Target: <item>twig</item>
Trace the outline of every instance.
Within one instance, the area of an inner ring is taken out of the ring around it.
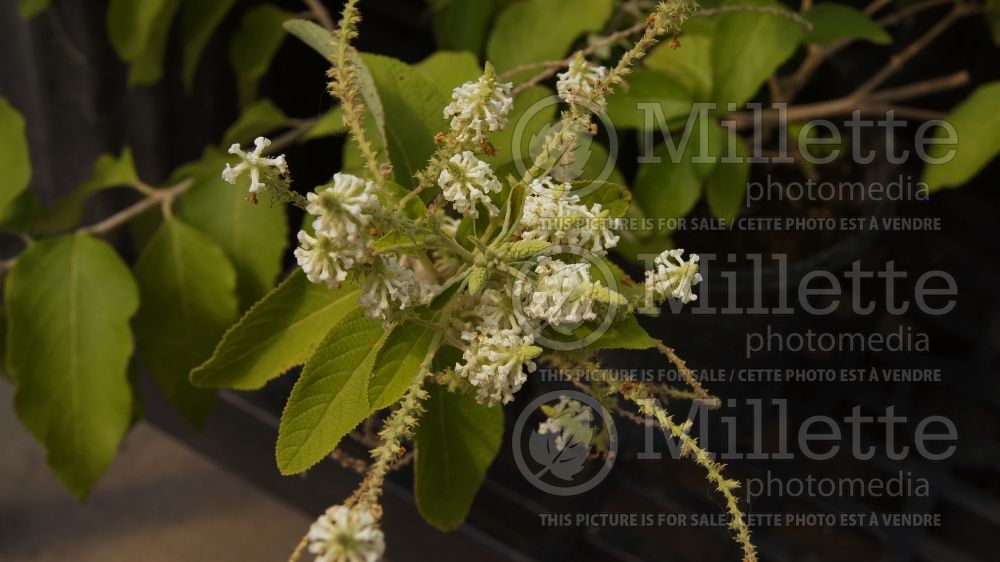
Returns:
[[[965,72],[959,72],[948,76],[926,80],[905,86],[876,92],[859,98],[852,94],[837,99],[814,103],[788,107],[784,114],[788,122],[803,121],[818,118],[849,114],[857,109],[868,115],[888,107],[889,103],[913,98],[963,86],[968,83],[969,75]],[[750,112],[739,112],[726,115],[725,120],[734,122],[737,129],[744,129],[754,126],[754,114]],[[760,117],[764,123],[774,123],[781,116],[777,110],[770,109],[759,112]]]
[[[887,64],[872,77],[856,89],[852,96],[856,99],[861,99],[882,84],[891,76],[947,29],[958,19],[972,12],[964,4],[956,4],[950,12],[933,26],[921,37],[909,45],[898,54],[892,56]]]
[[[271,144],[265,150],[265,154],[276,154],[292,144],[316,125],[321,117],[314,117],[299,121],[294,127],[274,139]]]
[[[559,68],[568,67],[572,59],[571,57],[566,59],[545,61],[524,64],[510,69],[500,74],[498,79],[502,80],[511,78],[525,71],[537,68],[544,67],[544,70],[521,83],[512,90],[512,95],[516,95],[554,75]],[[643,21],[625,29],[614,32],[594,42],[582,51],[585,56],[589,55],[606,46],[644,30],[647,22]]]
[[[884,7],[892,3],[892,0],[875,0],[867,6],[864,10],[865,14],[870,16],[874,14],[880,10]]]
[[[194,184],[193,179],[187,179],[171,187],[158,191],[153,195],[147,197],[103,220],[93,225],[81,228],[76,232],[95,235],[102,235],[116,228],[156,206],[172,201],[185,192]]]
[[[334,31],[336,27],[332,18],[328,10],[322,4],[321,0],[303,0],[318,22],[325,28],[330,31]]]
[[[877,102],[891,101],[896,102],[924,96],[944,90],[961,87],[967,85],[971,79],[968,71],[963,70],[953,74],[937,78],[926,80],[900,87],[885,89],[867,96],[866,101]]]
[[[897,24],[906,18],[920,12],[934,7],[943,5],[954,4],[957,0],[922,0],[924,1],[914,3],[904,7],[893,13],[876,20],[877,24],[882,27],[889,27]]]

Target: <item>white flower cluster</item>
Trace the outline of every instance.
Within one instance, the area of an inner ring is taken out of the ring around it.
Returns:
[[[263,152],[272,142],[262,136],[255,139],[255,150],[248,152],[243,151],[239,144],[234,144],[229,148],[229,153],[240,157],[241,162],[234,167],[227,163],[221,177],[227,182],[234,185],[243,172],[249,170],[250,180],[249,192],[254,193],[259,193],[265,190],[266,186],[261,180],[262,169],[273,168],[284,177],[288,172],[287,164],[284,155],[271,158],[263,156]]]
[[[595,296],[600,286],[591,280],[588,263],[568,264],[542,255],[534,269],[537,279],[520,278],[515,286],[515,295],[526,300],[525,311],[528,317],[557,326],[564,324],[577,324],[595,319]]]
[[[602,82],[608,77],[608,68],[587,62],[582,52],[578,52],[571,62],[567,71],[557,75],[557,92],[561,99],[568,103],[575,104],[582,102],[587,102],[598,107],[606,107],[604,86]]]
[[[686,303],[697,300],[697,295],[692,292],[693,287],[702,280],[699,270],[699,258],[698,254],[692,254],[686,262],[683,258],[684,249],[666,250],[654,259],[655,269],[646,272],[645,286],[647,293],[652,292],[658,301],[664,300],[669,296]]]
[[[560,396],[559,402],[545,413],[549,416],[545,421],[539,424],[538,434],[555,434],[554,445],[558,451],[563,451],[569,443],[590,446],[593,435],[593,412],[590,407],[577,400],[571,399],[566,396]]]
[[[500,212],[489,197],[488,193],[500,193],[501,185],[489,165],[475,156],[471,151],[464,151],[460,154],[454,155],[443,168],[438,179],[438,183],[442,190],[445,198],[452,203],[455,209],[461,214],[478,218],[479,214],[476,204],[481,202],[491,216],[495,216]]]
[[[513,105],[513,99],[511,93],[512,83],[499,83],[492,66],[488,62],[484,74],[477,80],[468,82],[454,89],[451,102],[444,110],[444,117],[451,119],[450,126],[458,141],[464,143],[473,142],[479,144],[485,140],[485,133],[498,131],[506,127],[507,117]]]
[[[374,273],[367,276],[358,301],[369,319],[382,321],[386,327],[395,321],[401,311],[421,303],[425,296],[423,288],[428,286],[417,282],[413,271],[402,266],[394,255],[380,258],[376,261]]]
[[[316,217],[313,223],[314,236],[303,230],[298,233],[299,246],[294,253],[298,263],[312,283],[325,284],[331,288],[345,280],[349,271],[367,259],[368,228],[373,213],[379,209],[375,183],[347,174],[339,173],[334,175],[333,183],[321,192],[307,194],[307,212]]]
[[[541,348],[534,346],[533,336],[523,334],[518,329],[469,331],[463,333],[462,338],[468,343],[463,355],[464,363],[456,364],[456,372],[467,379],[477,390],[477,400],[481,403],[491,406],[508,403],[526,380],[525,366],[529,372],[534,372],[536,365],[532,360],[542,352]]]
[[[330,508],[311,525],[307,538],[309,552],[316,555],[315,562],[376,562],[382,559],[385,549],[384,536],[377,523],[377,519],[370,509],[359,507],[350,508],[339,505]]]
[[[555,245],[567,245],[583,247],[599,255],[605,255],[607,251],[617,245],[619,238],[611,229],[618,224],[597,202],[591,207],[581,204],[579,196],[571,193],[571,186],[568,182],[560,184],[547,177],[535,180],[530,184],[531,191],[526,198],[518,232],[521,238],[527,240],[543,240]]]

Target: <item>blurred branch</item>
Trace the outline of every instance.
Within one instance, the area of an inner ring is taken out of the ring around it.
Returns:
[[[317,21],[321,25],[326,29],[330,31],[335,31],[335,24],[328,10],[323,5],[321,0],[303,0],[306,5]]]
[[[122,225],[157,205],[169,205],[179,196],[188,190],[195,182],[191,179],[187,179],[171,187],[160,190],[105,219],[93,225],[79,228],[76,232],[95,235],[102,235]]]

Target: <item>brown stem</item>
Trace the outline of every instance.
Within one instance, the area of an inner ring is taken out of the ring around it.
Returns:
[[[891,57],[889,62],[873,76],[854,91],[852,95],[857,99],[862,99],[868,94],[873,91],[899,70],[911,59],[925,48],[954,23],[958,19],[971,12],[964,4],[956,4],[950,12],[933,26],[921,37],[909,45],[899,53]]]
[[[335,31],[335,24],[329,12],[322,3],[321,0],[303,0],[318,22],[325,28],[330,31]]]
[[[93,225],[81,228],[76,232],[95,235],[102,235],[116,228],[156,206],[172,201],[185,192],[195,183],[192,179],[187,179],[171,187],[162,190],[158,190],[156,194],[145,198],[105,219]]]

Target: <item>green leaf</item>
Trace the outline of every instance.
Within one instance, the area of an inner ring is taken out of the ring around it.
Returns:
[[[639,323],[635,316],[629,315],[613,324],[606,332],[587,348],[594,351],[605,349],[616,349],[639,350],[655,347],[656,342]]]
[[[481,53],[492,18],[496,9],[496,0],[437,0],[432,2],[434,30],[439,50],[464,50],[477,54]]]
[[[233,143],[239,143],[244,144],[250,142],[258,136],[264,135],[289,125],[290,121],[283,111],[268,99],[261,99],[247,106],[235,123],[228,128],[223,137],[223,144],[226,148]]]
[[[713,64],[712,52],[714,25],[714,19],[707,21],[701,18],[695,18],[686,24],[679,48],[673,48],[666,42],[655,48],[645,60],[645,66],[668,75],[687,91],[694,101],[708,101],[713,87],[713,78],[712,74]],[[619,93],[608,98],[609,104]]]
[[[19,0],[19,15],[24,20],[28,20],[32,18],[47,9],[50,3],[50,0]]]
[[[305,43],[328,61],[336,57],[337,53],[337,42],[332,34],[321,26],[312,21],[301,19],[289,19],[282,24],[285,30]]]
[[[379,353],[374,365],[373,374],[368,386],[368,401],[371,407],[376,410],[390,406],[401,398],[410,384],[414,381],[428,357],[432,357],[437,348],[441,338],[440,333],[415,323],[405,323],[393,329]]]
[[[31,231],[36,234],[53,234],[67,231],[79,224],[87,199],[95,193],[111,188],[136,184],[139,180],[134,163],[132,153],[129,147],[125,147],[119,156],[104,154],[97,159],[91,177],[76,190],[56,200],[50,207],[44,208],[40,206],[32,212]]]
[[[850,6],[842,4],[825,3],[817,5],[802,14],[813,24],[813,30],[805,35],[805,41],[812,44],[827,45],[844,39],[863,39],[873,43],[882,45],[891,43],[892,39],[887,32],[862,12]]]
[[[222,387],[249,390],[260,388],[268,381],[281,375],[293,367],[304,364],[328,331],[357,306],[358,291],[351,286],[335,290],[311,283],[300,270],[296,269],[287,279],[251,308],[223,337],[209,360],[191,372],[190,378],[196,386],[208,388]]]
[[[384,123],[389,156],[393,165],[397,181],[405,187],[411,188],[414,183],[413,176],[424,167],[436,148],[434,140],[436,134],[446,129],[447,125],[441,112],[448,102],[448,98],[431,82],[413,67],[393,58],[364,53],[362,57],[374,81],[384,112]]]
[[[0,183],[0,216],[5,215],[19,197],[27,189],[31,176],[31,166],[27,139],[25,133],[25,122],[20,113],[4,98],[0,98],[0,168],[3,172],[3,179]]]
[[[91,177],[79,188],[82,192],[93,193],[108,188],[129,185],[138,182],[139,178],[135,166],[132,152],[129,146],[125,146],[118,157],[112,154],[101,154],[95,163]]]
[[[555,119],[559,103],[552,90],[543,86],[534,86],[524,91],[514,99],[514,105],[508,117],[508,126],[499,132],[492,135],[491,141],[498,152],[495,156],[484,158],[496,171],[519,160],[524,161],[528,170],[531,166],[530,149],[541,137]]]
[[[498,17],[487,45],[487,57],[501,73],[522,64],[560,59],[565,57],[576,39],[582,35],[600,30],[612,13],[613,0],[525,0],[510,5]],[[514,83],[537,73],[537,69],[520,73],[513,78]]]
[[[285,29],[282,24],[294,15],[289,12],[268,3],[250,8],[244,15],[240,27],[231,40],[229,55],[238,79],[238,88],[241,105],[246,105],[257,96],[257,83],[266,73],[285,36]]]
[[[719,17],[713,38],[712,49],[714,96],[722,111],[726,111],[728,102],[739,106],[752,98],[772,73],[784,62],[793,55],[804,34],[804,27],[787,17],[778,14],[755,12],[725,13]]]
[[[469,81],[477,80],[482,73],[482,69],[477,59],[471,52],[456,52],[438,51],[414,65],[415,69],[442,92],[446,100],[450,98],[454,89]],[[476,2],[460,2],[464,4],[476,4]]]
[[[356,69],[356,81],[367,110],[365,124],[367,135],[377,151],[381,151],[386,146],[385,119],[382,103],[370,72],[366,64],[356,52],[352,52],[352,61]],[[328,61],[334,58],[337,54],[335,41],[331,33],[313,22],[305,20],[294,19],[285,22],[284,26],[287,31],[307,44]],[[344,146],[345,155],[352,150],[356,153],[358,149],[354,143],[349,143]],[[347,171],[347,165],[341,171]]]
[[[726,220],[727,224],[734,220],[745,203],[745,197],[750,169],[749,154],[741,139],[734,133],[730,133],[731,139],[735,138],[735,157],[740,160],[736,162],[720,161],[706,179],[706,198],[710,209],[716,217]]]
[[[157,20],[172,0],[145,0],[140,2],[133,0],[110,0],[106,17],[106,23],[109,40],[121,59],[129,62],[137,60],[147,48],[156,27],[165,23]]]
[[[616,128],[657,129],[657,119],[668,121],[688,115],[693,100],[689,89],[676,78],[662,72],[644,69],[637,69],[627,79],[627,83],[607,98],[608,104],[607,114]],[[648,128],[646,121],[653,118]]]
[[[476,494],[484,481],[487,471],[499,451],[504,432],[504,417],[502,407],[491,408],[477,403],[473,397],[449,393],[446,388],[438,385],[428,385],[429,396],[425,404],[426,411],[415,434],[416,450],[414,474],[414,491],[419,511],[427,521],[440,530],[449,531],[456,529],[465,521]]]
[[[108,244],[85,235],[72,235],[34,243],[22,254],[8,277],[5,301],[8,325],[7,342],[7,368],[15,383],[15,409],[23,424],[46,448],[49,465],[60,480],[77,498],[84,499],[100,475],[107,469],[132,419],[133,399],[126,371],[133,345],[128,321],[139,305],[137,288],[127,267]]]
[[[990,27],[992,34],[994,44],[1000,45],[1000,0],[987,0],[985,7],[986,11],[985,16]]]
[[[957,187],[963,185],[974,177],[1000,153],[1000,81],[996,81],[978,87],[968,98],[952,110],[946,121],[953,126],[958,137],[955,144],[934,144],[928,148],[928,157],[939,159],[944,158],[950,150],[955,150],[954,157],[947,162],[939,164],[927,163],[923,180],[931,191],[949,187]],[[935,138],[944,137],[944,132],[939,126]]]
[[[214,31],[223,20],[237,0],[183,0],[183,5],[180,16],[181,41],[183,45],[183,63],[182,78],[186,88],[191,90],[200,58]]]
[[[662,160],[657,164],[645,164],[639,167],[632,190],[632,194],[647,217],[672,219],[686,216],[694,207],[701,195],[701,180],[689,158],[683,157],[673,162],[664,143],[654,149],[653,154]]]
[[[167,0],[156,16],[156,22],[149,35],[145,46],[136,58],[130,60],[128,79],[128,86],[152,84],[160,80],[163,74],[163,66],[170,29],[175,16],[180,6],[180,0]]]
[[[570,183],[576,186],[582,185],[587,186],[599,183],[597,188],[581,198],[580,202],[588,206],[600,203],[602,210],[608,210],[611,217],[618,218],[625,216],[631,204],[632,194],[621,184],[610,182],[596,182],[588,180],[576,180]]]
[[[282,415],[276,450],[277,463],[281,473],[287,475],[305,471],[327,456],[343,437],[370,414],[367,396],[368,383],[377,354],[386,336],[379,322],[367,319],[360,308],[355,308],[331,329],[308,362],[293,389]]]
[[[222,180],[220,173],[228,159],[217,149],[207,149],[204,156],[191,170],[195,184],[179,201],[179,215],[187,223],[207,234],[222,247],[235,266],[238,274],[237,287],[241,309],[245,309],[265,294],[274,283],[281,271],[281,259],[287,244],[288,219],[283,205],[272,205],[265,201],[255,205],[247,202],[245,191]]]
[[[302,137],[300,142],[331,136],[340,135],[347,132],[347,128],[343,122],[343,109],[339,106],[332,109],[322,116]]]
[[[199,428],[205,423],[214,403],[214,393],[191,386],[188,373],[211,356],[215,345],[237,316],[236,272],[221,248],[207,236],[176,219],[167,219],[140,255],[135,266],[135,273],[140,289],[142,303],[134,321],[136,340],[145,365],[170,401],[186,419]]]

